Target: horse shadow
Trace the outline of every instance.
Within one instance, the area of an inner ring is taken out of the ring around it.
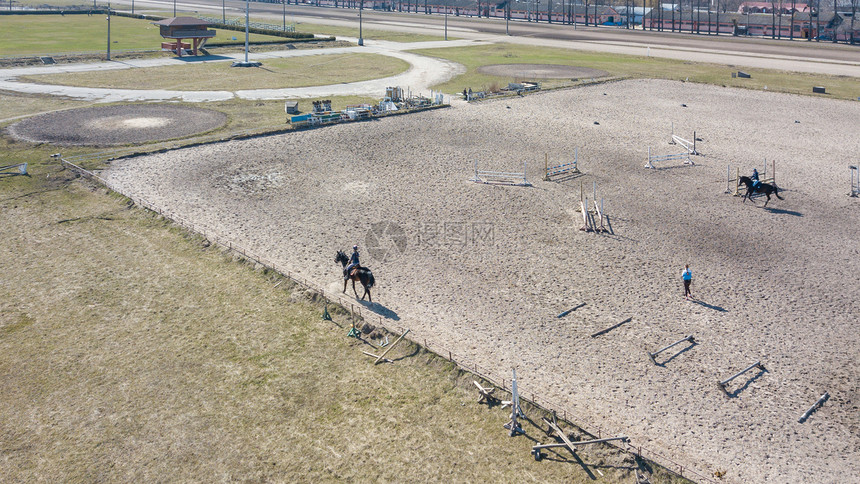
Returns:
[[[760,368],[757,374],[756,374],[745,382],[745,384],[727,395],[731,398],[737,398],[739,394],[746,390],[751,384],[760,378],[766,373],[769,372],[764,368]]]
[[[656,363],[658,366],[665,367],[665,365],[669,363],[676,358],[686,352],[698,345],[698,343],[694,342],[690,342],[690,344],[686,347],[677,352],[670,357],[664,361],[660,363]]]
[[[399,322],[400,318],[396,312],[390,309],[379,303],[375,302],[371,302],[359,299],[357,299],[356,302],[362,305],[365,309],[386,319],[388,319]]]
[[[763,209],[771,213],[776,214],[792,215],[793,216],[802,217],[803,215],[802,213],[795,211],[782,209],[778,209],[769,207],[763,207]]]
[[[714,310],[720,312],[729,312],[725,308],[707,303],[703,301],[692,299],[691,300],[691,301],[697,304],[706,308]]]

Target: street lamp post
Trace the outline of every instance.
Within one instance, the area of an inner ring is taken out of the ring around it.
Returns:
[[[363,1],[365,0],[361,0],[360,2],[359,13],[359,38],[358,43],[359,47],[364,45],[363,39],[362,24],[362,19]],[[416,8],[417,10],[417,5]]]
[[[245,65],[249,63],[248,55],[249,49],[249,5],[250,1],[246,0],[246,18],[245,41],[245,54],[244,59]]]
[[[107,18],[107,47],[106,60],[109,61],[111,60],[110,55],[111,40],[110,39],[110,3],[108,3]]]
[[[447,33],[448,25],[448,5],[446,2],[445,9],[445,21],[444,28],[445,26],[444,33],[444,40],[447,41],[448,39]]]
[[[280,0],[282,1],[283,17],[283,31],[286,32],[285,13],[286,0]]]
[[[222,24],[226,24],[225,4],[225,0],[222,0]]]
[[[174,0],[173,5],[173,16],[176,17],[176,0]]]

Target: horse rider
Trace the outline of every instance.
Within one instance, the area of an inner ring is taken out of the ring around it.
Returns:
[[[751,179],[753,183],[752,186],[753,190],[754,190],[758,189],[761,184],[757,170],[757,169],[754,168],[752,174]]]
[[[359,266],[359,257],[358,246],[354,244],[353,248],[353,252],[350,258],[349,263],[344,270],[344,278],[345,280],[349,278],[350,273],[352,269]]]

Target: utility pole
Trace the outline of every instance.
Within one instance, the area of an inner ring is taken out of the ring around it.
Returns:
[[[111,40],[110,39],[110,3],[108,3],[107,18],[107,51],[106,60],[109,61],[111,60],[110,55]]]
[[[362,24],[362,18],[363,4],[364,0],[360,0],[359,13],[359,38],[358,43],[359,47],[364,45],[363,39]],[[416,4],[416,11],[417,9],[417,2]]]

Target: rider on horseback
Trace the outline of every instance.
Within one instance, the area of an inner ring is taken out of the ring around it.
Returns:
[[[349,276],[352,269],[359,266],[359,259],[358,246],[354,244],[353,248],[353,252],[350,258],[349,265],[346,266],[344,270],[344,279],[347,280]]]
[[[753,190],[758,189],[761,184],[757,170],[754,167],[751,178],[753,184],[752,186]]]

